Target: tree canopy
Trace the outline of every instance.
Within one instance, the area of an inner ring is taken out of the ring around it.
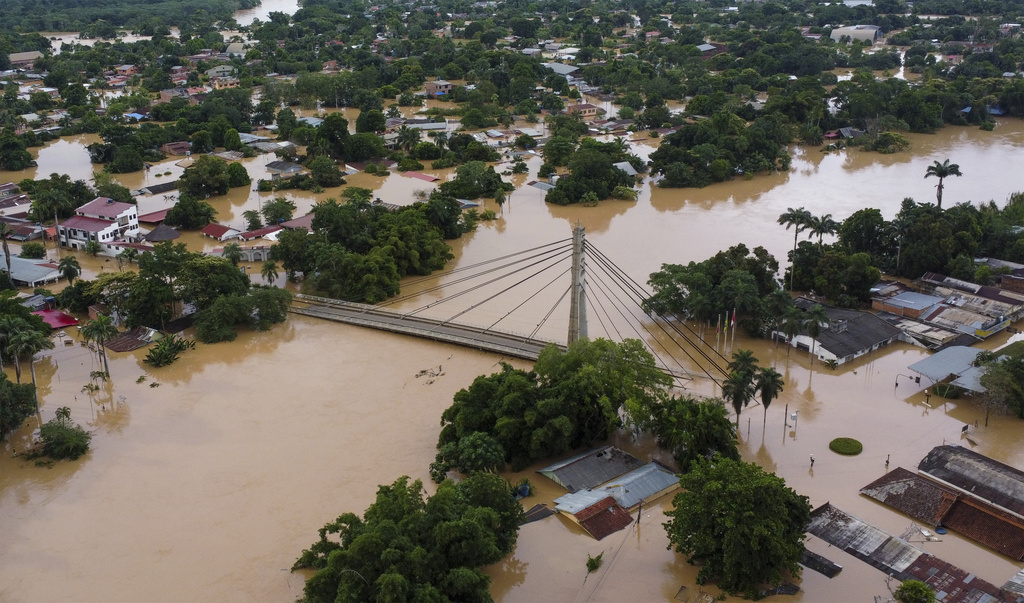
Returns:
[[[449,480],[442,482],[433,496],[425,497],[421,482],[404,477],[378,489],[376,500],[360,517],[352,513],[343,514],[320,530],[320,539],[302,554],[292,569],[316,569],[304,586],[304,602],[378,602],[431,601],[440,603],[460,601],[490,602],[489,577],[479,569],[496,562],[513,550],[523,512],[504,480],[494,474],[476,473],[456,484]]]
[[[462,466],[464,456],[485,448],[494,450],[493,440],[504,453],[500,465],[510,463],[517,471],[539,459],[563,453],[604,439],[623,424],[620,411],[632,422],[646,424],[669,384],[669,378],[656,367],[654,359],[638,340],[628,340],[620,344],[604,339],[575,341],[565,353],[553,345],[542,351],[533,371],[524,371],[503,363],[501,372],[477,378],[470,387],[457,393],[451,406],[442,415],[437,457],[431,467],[432,478],[440,482],[448,470]],[[474,434],[484,434],[490,439],[483,439]]]
[[[666,513],[671,519],[665,525],[671,548],[700,564],[697,580],[698,584],[714,581],[726,592],[739,593],[750,598],[760,598],[764,588],[780,584],[785,574],[799,575],[799,560],[804,548],[803,541],[810,514],[809,500],[787,487],[784,480],[754,464],[717,456],[711,459],[701,458],[692,463],[690,472],[681,476],[680,483],[683,489],[674,499],[674,509]]]

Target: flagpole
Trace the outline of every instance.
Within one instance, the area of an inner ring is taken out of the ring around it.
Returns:
[[[721,333],[721,315],[717,315],[716,338],[716,353],[718,353]]]
[[[732,318],[732,322],[733,332],[731,346],[734,346],[735,342],[736,324],[736,310],[734,307]]]

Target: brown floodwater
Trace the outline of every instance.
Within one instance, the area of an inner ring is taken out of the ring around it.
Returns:
[[[405,474],[426,480],[443,409],[476,375],[496,370],[500,356],[296,316],[267,333],[242,332],[236,342],[197,347],[172,366],[154,370],[141,362],[145,350],[111,356],[112,383],[90,397],[83,389],[99,360],[86,347],[60,345],[37,360],[42,410],[0,447],[0,531],[18,546],[0,547],[0,601],[238,600],[290,601],[300,594],[304,576],[286,571],[320,526],[345,511],[361,512],[372,501],[377,486]],[[732,244],[763,245],[784,263],[792,235],[774,222],[786,208],[800,206],[841,219],[864,207],[877,207],[892,218],[904,196],[931,201],[934,182],[923,178],[926,165],[949,157],[965,175],[946,182],[946,203],[995,200],[1001,203],[1022,185],[1010,175],[1022,159],[1022,122],[1004,119],[994,132],[949,127],[934,136],[912,135],[913,151],[889,157],[856,151],[828,154],[798,147],[792,171],[693,190],[658,189],[646,181],[636,202],[605,201],[595,208],[547,206],[542,191],[523,185],[535,176],[540,158],[530,159],[531,175],[508,177],[517,187],[499,218],[454,243],[453,269],[566,238],[574,221],[584,223],[590,241],[635,280],[643,282],[661,263],[700,260]],[[752,405],[740,417],[743,455],[780,475],[815,506],[828,501],[898,535],[912,520],[858,495],[858,489],[883,474],[887,455],[892,467],[912,468],[936,444],[961,443],[1010,464],[1024,466],[1020,420],[994,415],[985,428],[983,411],[969,399],[924,403],[924,387],[896,377],[927,352],[899,343],[830,372],[804,353],[741,337],[718,346],[725,355],[742,346],[784,374],[786,391],[767,411]],[[515,553],[489,569],[495,598],[502,602],[670,600],[683,585],[694,591],[695,570],[667,547],[663,528],[668,499],[645,509],[640,523],[598,542],[558,516],[523,527]],[[495,327],[564,341],[565,303],[537,328],[567,284],[553,269],[528,282],[531,292],[554,280],[539,296],[489,286],[423,312],[447,317],[476,304],[459,321],[489,325],[523,304]],[[796,601],[865,601],[887,593],[884,574],[812,537],[807,546],[846,567],[834,580],[805,570]],[[94,434],[92,450],[80,460],[42,469],[12,454],[25,449],[39,423],[65,404]],[[613,286],[591,259],[590,335],[639,336],[656,348],[675,345],[633,309],[616,310],[601,288]],[[998,585],[1023,565],[948,534],[943,541],[918,545]],[[84,179],[93,169],[84,153],[87,136],[50,143],[38,152],[42,176],[59,169]],[[350,184],[372,188],[386,201],[405,204],[430,184],[395,173],[386,178],[353,175]],[[243,189],[213,200],[219,219],[240,226],[242,211],[258,208],[267,196]],[[117,179],[132,188],[180,174],[179,158]],[[443,288],[393,305],[410,310],[461,290],[454,277],[440,277]],[[856,437],[866,448],[857,458],[838,457],[826,445],[837,436]],[[508,478],[530,477],[538,491],[526,504],[549,501],[563,492],[530,470]],[[698,396],[719,393],[684,356],[679,365],[695,376],[683,385]],[[648,439],[619,434],[615,443],[642,455],[658,454]],[[119,268],[114,260],[82,258],[87,275]],[[335,190],[318,195],[289,191],[302,213]],[[220,244],[189,232],[181,239],[194,249],[210,249]],[[587,577],[585,558],[605,552],[601,570]],[[445,374],[431,383],[415,376],[422,369],[441,366]],[[159,196],[140,203],[143,214],[171,203]],[[254,178],[261,177],[265,156],[244,161]],[[402,293],[424,291],[433,283],[409,279]],[[977,422],[972,444],[960,439],[961,426]],[[657,140],[633,142],[635,152],[647,156]],[[786,408],[800,413],[794,427],[785,427]],[[0,182],[29,177],[0,172]],[[984,344],[989,348],[1008,338],[1005,333]]]

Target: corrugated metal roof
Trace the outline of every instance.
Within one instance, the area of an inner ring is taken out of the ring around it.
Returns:
[[[962,346],[950,346],[922,360],[908,366],[909,370],[916,372],[934,381],[941,381],[952,375],[958,375],[970,369],[977,356],[983,350]]]
[[[967,449],[957,446],[948,445],[935,447],[921,462],[918,467],[919,471],[943,483],[951,485],[975,497],[1005,509],[1024,519],[1024,472]]]
[[[942,302],[945,298],[907,291],[886,299],[885,302],[892,305],[910,309],[923,310],[931,306]]]
[[[619,505],[628,510],[638,505],[642,501],[658,494],[679,487],[677,475],[654,461],[643,466],[611,480],[603,486],[589,490],[581,490],[555,499],[556,509],[561,512],[576,513],[608,496],[613,497]]]
[[[931,525],[939,525],[956,498],[956,493],[901,467],[896,469],[861,489],[861,493],[901,512],[913,518]]]
[[[607,446],[602,448],[578,454],[543,468],[539,472],[572,492],[595,487],[640,466],[644,463],[632,455],[614,447]]]

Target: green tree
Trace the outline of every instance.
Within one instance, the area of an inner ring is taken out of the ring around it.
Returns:
[[[246,169],[242,164],[235,162],[228,164],[226,169],[227,181],[228,186],[231,188],[241,187],[250,185],[252,181]]]
[[[275,282],[279,276],[277,263],[273,260],[266,260],[261,268],[261,275],[269,286]]]
[[[479,472],[456,484],[446,479],[432,496],[426,499],[421,482],[404,477],[378,489],[376,500],[360,517],[352,513],[343,514],[320,530],[320,538],[299,557],[292,569],[315,569],[303,588],[306,602],[423,601],[489,601],[489,579],[480,568],[496,562],[514,548],[523,511],[500,476]]]
[[[821,304],[817,304],[806,312],[804,327],[812,341],[810,352],[811,364],[813,366],[815,347],[817,338],[828,325],[830,320],[826,309]]]
[[[794,229],[794,246],[793,251],[794,257],[796,252],[799,233],[810,225],[813,216],[809,211],[802,207],[797,209],[789,208],[778,219],[778,223],[784,225],[787,230],[792,226]],[[791,283],[790,290],[793,290],[793,280],[795,273],[795,268],[791,272]]]
[[[109,316],[102,314],[97,314],[97,318],[89,322],[81,328],[81,332],[84,338],[88,341],[96,341],[98,344],[105,372],[109,375],[109,367],[107,351],[105,346],[106,342],[118,335],[118,331],[112,320]]]
[[[840,225],[832,218],[831,214],[826,214],[822,216],[812,216],[806,227],[812,234],[818,237],[819,252],[823,246],[823,236],[834,234]]]
[[[893,594],[899,603],[933,603],[937,600],[934,591],[927,585],[923,582],[916,580],[907,580],[900,585]]]
[[[934,161],[932,165],[928,166],[926,171],[925,178],[933,176],[939,179],[936,188],[937,208],[942,209],[942,198],[944,186],[943,182],[945,178],[952,176],[960,177],[962,174],[958,164],[950,164],[949,158],[942,162]]]
[[[682,490],[674,499],[674,509],[666,513],[671,519],[664,524],[671,546],[689,560],[701,564],[697,579],[698,585],[716,580],[721,590],[759,599],[763,588],[780,584],[785,574],[800,575],[799,560],[804,548],[803,541],[810,516],[810,506],[807,498],[796,493],[780,478],[766,472],[755,464],[719,457],[710,459],[700,458],[691,463],[691,470],[680,478]]]
[[[141,155],[136,147],[131,145],[124,145],[116,148],[112,160],[106,165],[106,169],[112,173],[127,173],[139,171],[143,169],[144,163]]]
[[[769,367],[760,368],[755,379],[755,387],[760,396],[764,411],[765,425],[766,423],[766,413],[771,403],[784,389],[785,384],[782,375],[773,368]]]
[[[224,134],[223,147],[228,151],[237,151],[242,149],[242,144],[239,133],[236,129],[232,128],[226,130]]]
[[[710,457],[716,454],[728,459],[741,460],[737,445],[736,432],[728,417],[726,408],[720,400],[701,400],[685,397],[674,397],[661,404],[656,406],[651,427],[658,440],[658,444],[672,453],[680,472],[687,472],[691,464],[696,459]]]
[[[242,213],[242,217],[246,220],[247,230],[257,230],[263,226],[262,217],[258,210],[247,210]]]
[[[81,267],[77,259],[73,255],[68,255],[62,258],[61,258],[58,264],[58,269],[63,277],[68,280],[69,285],[73,285],[74,281],[81,273]]]
[[[245,295],[251,284],[246,274],[239,270],[226,258],[196,254],[192,254],[182,263],[175,280],[175,285],[182,300],[195,306],[198,312],[211,305],[218,297],[232,295]]]
[[[6,222],[0,222],[0,245],[2,245],[8,275],[12,273],[12,261],[9,246],[9,238],[15,232],[12,226]]]
[[[356,121],[356,133],[374,133],[383,132],[386,128],[386,119],[383,113],[378,109],[374,109],[361,112]]]
[[[46,249],[43,243],[29,241],[22,244],[20,254],[19,252],[19,257],[33,259],[42,259],[46,257]]]
[[[45,423],[40,429],[40,437],[43,447],[43,453],[54,459],[61,460],[76,460],[87,452],[91,441],[91,434],[79,425],[71,420],[70,408],[65,406],[58,409],[55,418]]]
[[[398,147],[408,152],[412,150],[421,140],[421,134],[419,130],[402,125],[397,132],[398,135],[397,142]]]
[[[53,349],[54,345],[48,334],[38,330],[28,329],[11,334],[8,339],[8,346],[9,354],[15,359],[16,377],[20,384],[21,370],[21,358],[29,357],[29,366],[32,377],[33,386],[35,386],[34,358],[35,354],[44,349]],[[38,408],[38,398],[36,402]]]
[[[182,191],[177,202],[166,214],[165,223],[171,226],[184,229],[201,229],[210,223],[217,212],[208,202]]]
[[[242,258],[242,253],[239,244],[235,242],[227,243],[223,248],[222,257],[230,261],[232,265],[237,267]]]
[[[277,197],[271,201],[267,202],[262,209],[262,213],[267,224],[276,224],[290,220],[293,216],[296,209],[295,203],[288,199],[283,197]]]
[[[230,187],[227,163],[221,159],[207,155],[202,156],[184,171],[179,185],[182,195],[187,195],[201,200],[211,196],[227,194]]]
[[[35,412],[36,407],[34,401],[34,387],[29,384],[15,384],[10,382],[6,374],[0,371],[0,441],[4,441],[9,433],[21,426],[25,419]]]

